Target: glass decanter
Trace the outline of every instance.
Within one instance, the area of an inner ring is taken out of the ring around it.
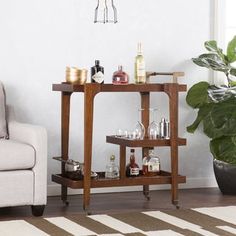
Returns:
[[[149,109],[150,113],[150,123],[148,127],[148,138],[151,139],[157,139],[159,135],[159,125],[157,121],[156,120],[157,109],[151,108]]]
[[[145,128],[141,121],[141,117],[142,111],[145,109],[138,109],[138,120],[135,126],[133,134],[135,135],[133,135],[135,139],[143,139],[145,135]]]
[[[115,155],[111,155],[110,158],[109,163],[106,165],[105,178],[112,179],[120,178],[119,177],[119,168],[117,164],[116,166],[115,159]]]
[[[118,85],[127,84],[129,83],[129,77],[127,73],[123,71],[123,68],[120,64],[118,67],[118,71],[115,71],[113,74],[112,82],[114,85]]]
[[[160,174],[160,160],[158,156],[154,154],[154,150],[152,149],[150,149],[148,155],[143,158],[143,165],[142,167],[143,171],[143,175],[152,176]]]

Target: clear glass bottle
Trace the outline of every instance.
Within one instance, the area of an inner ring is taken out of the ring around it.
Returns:
[[[138,120],[135,126],[134,131],[134,138],[137,139],[144,139],[145,133],[145,128],[141,121],[141,117],[142,111],[145,109],[139,109],[138,112]]]
[[[123,71],[123,69],[121,65],[118,66],[118,71],[115,71],[113,74],[112,83],[116,85],[128,84],[129,82],[129,77],[127,73]]]
[[[94,23],[117,23],[117,10],[114,4],[113,0],[96,0],[98,1],[97,5],[95,9]]]
[[[139,167],[135,160],[135,149],[133,149],[129,150],[131,151],[130,156],[130,162],[126,167],[126,176],[131,177],[135,177],[139,175]]]
[[[154,154],[154,150],[152,149],[150,149],[148,155],[143,158],[143,163],[142,167],[143,175],[150,176],[154,176],[160,174],[160,160],[158,156]]]
[[[150,121],[151,121],[148,127],[148,138],[151,139],[157,139],[159,136],[159,125],[157,121],[156,120],[157,109],[150,108],[149,110],[150,112]]]
[[[104,0],[98,0],[98,3],[95,10],[94,23],[106,23],[106,19],[107,21],[106,16],[107,15],[106,12],[107,14],[106,7],[106,1]]]
[[[119,168],[117,164],[116,166],[115,159],[115,155],[111,155],[110,158],[109,163],[106,165],[105,178],[114,179],[119,178]]]
[[[100,83],[100,84],[104,83],[104,69],[101,65],[100,67],[100,62],[99,60],[95,60],[95,66],[91,67],[91,82],[94,83]]]
[[[159,123],[160,127],[160,138],[165,139],[170,139],[170,134],[169,123],[167,119],[163,118],[162,117],[160,124]]]
[[[143,56],[142,45],[141,43],[138,43],[138,52],[136,57],[135,58],[135,83],[139,84],[146,83],[146,76],[145,61]]]

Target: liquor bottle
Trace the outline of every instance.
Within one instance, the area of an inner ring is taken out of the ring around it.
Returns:
[[[160,174],[160,161],[159,157],[154,154],[154,150],[152,149],[150,149],[148,155],[143,158],[143,165],[142,167],[143,175],[152,176],[154,176]]]
[[[113,74],[112,83],[116,85],[128,84],[129,82],[129,77],[127,73],[123,71],[123,69],[121,65],[118,66],[118,71],[115,71]]]
[[[119,178],[119,168],[115,163],[115,155],[111,155],[110,158],[109,162],[106,167],[105,178],[114,179]]]
[[[91,67],[91,82],[94,83],[104,83],[104,69],[101,65],[100,67],[100,62],[99,60],[95,60],[95,66]]]
[[[139,84],[140,83],[146,83],[146,78],[145,61],[143,55],[142,48],[142,44],[140,43],[138,43],[138,52],[136,57],[135,58],[135,83]]]
[[[131,149],[130,159],[130,163],[126,166],[126,176],[130,177],[134,177],[139,175],[139,167],[137,163],[135,161],[135,150],[133,149]]]

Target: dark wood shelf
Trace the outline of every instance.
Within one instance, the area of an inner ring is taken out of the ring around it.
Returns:
[[[112,135],[110,136],[106,136],[106,142],[123,146],[132,147],[145,147],[164,146],[170,146],[171,144],[171,139],[151,139],[135,140],[127,138],[120,137],[114,136],[116,135]],[[178,138],[178,145],[181,146],[186,145],[186,139],[180,138]]]
[[[88,83],[84,85],[73,84],[67,83],[63,83],[59,84],[54,84],[52,85],[52,89],[53,91],[74,92],[84,92],[86,87],[92,86],[97,92],[163,92],[170,86],[174,84],[172,83],[161,83],[163,84],[156,83],[136,84],[119,85],[107,84]],[[187,87],[185,84],[178,84],[177,87],[178,87],[178,91],[182,92],[186,91]]]
[[[92,178],[91,181],[91,187],[93,188],[108,187],[128,186],[147,185],[167,184],[171,184],[171,173],[165,171],[161,171],[160,175],[149,177],[151,176],[144,176],[130,177],[126,177],[122,179],[107,179],[102,176],[104,176],[104,172],[99,172],[97,173],[99,177],[97,178]],[[75,189],[79,188],[83,188],[83,180],[74,180],[64,177],[60,174],[56,174],[52,175],[52,181],[53,181],[64,186],[66,186]],[[178,183],[185,183],[186,181],[186,177],[181,175],[178,175],[177,179]]]

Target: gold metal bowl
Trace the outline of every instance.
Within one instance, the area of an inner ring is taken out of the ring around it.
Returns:
[[[79,84],[81,85],[86,83],[87,79],[87,70],[85,69],[80,69],[76,67],[66,67],[66,82],[74,84]]]

